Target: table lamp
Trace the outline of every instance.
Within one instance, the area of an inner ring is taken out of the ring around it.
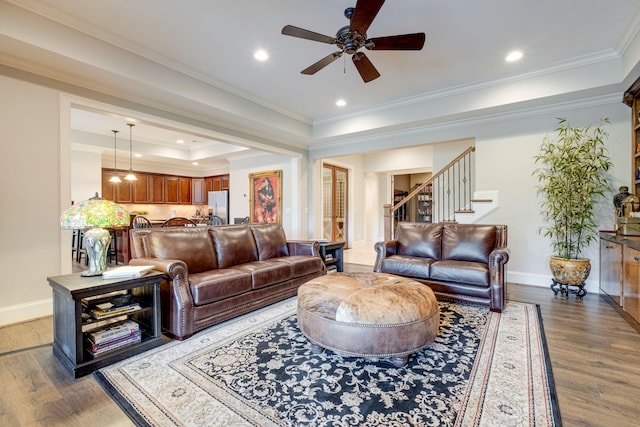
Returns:
[[[61,229],[85,229],[83,240],[83,247],[85,248],[88,261],[89,269],[82,272],[81,276],[94,276],[101,275],[106,269],[106,261],[108,249],[111,241],[111,233],[102,227],[117,227],[128,226],[130,222],[129,212],[121,206],[99,197],[97,192],[95,197],[71,206],[60,216]]]

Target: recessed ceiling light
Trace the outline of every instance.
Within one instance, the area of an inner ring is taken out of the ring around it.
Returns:
[[[143,156],[139,153],[135,153],[134,156],[135,157],[140,158]]]
[[[180,139],[179,139],[175,142],[179,144],[184,144],[184,140]]]
[[[200,164],[196,161],[197,162],[192,162],[192,165],[196,166]]]
[[[506,58],[505,58],[507,62],[514,62],[519,60],[523,57],[523,53],[520,51],[513,51],[509,53]]]
[[[254,58],[257,60],[261,61],[265,61],[269,58],[268,54],[265,50],[259,49],[261,50],[257,50],[254,54]]]
[[[340,99],[336,101],[336,106],[341,107],[346,106],[346,101],[344,99]]]

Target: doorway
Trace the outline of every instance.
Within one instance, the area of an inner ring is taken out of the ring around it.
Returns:
[[[345,247],[349,247],[347,240],[348,232],[348,213],[347,209],[348,203],[348,170],[341,167],[328,164],[323,164],[323,188],[322,192],[323,202],[323,234],[322,238],[331,241],[341,241],[345,242]]]

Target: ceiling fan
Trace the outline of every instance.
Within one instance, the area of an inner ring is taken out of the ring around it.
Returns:
[[[330,54],[300,72],[306,75],[312,75],[325,67],[339,58],[345,53],[352,55],[352,60],[365,84],[377,78],[381,75],[364,53],[357,51],[363,47],[369,50],[421,50],[425,42],[425,33],[416,33],[374,38],[368,39],[366,32],[382,6],[385,0],[358,0],[355,7],[346,8],[344,13],[345,17],[350,20],[350,25],[340,28],[337,32],[335,38],[290,25],[283,27],[281,34],[335,45],[341,50]]]

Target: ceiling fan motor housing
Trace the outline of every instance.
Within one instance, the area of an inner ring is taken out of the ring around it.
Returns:
[[[356,31],[351,31],[349,26],[345,26],[340,28],[336,34],[337,46],[345,52],[349,54],[353,54],[359,49],[365,45],[366,39],[366,34],[362,35]]]

